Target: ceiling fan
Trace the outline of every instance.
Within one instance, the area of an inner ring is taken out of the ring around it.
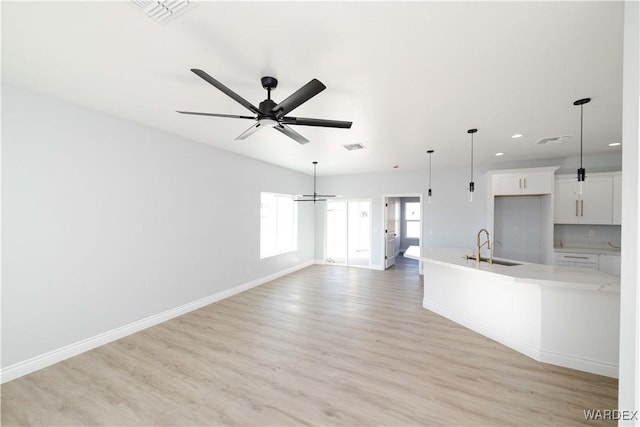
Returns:
[[[314,167],[314,179],[313,194],[309,195],[301,195],[297,197],[294,201],[301,202],[307,201],[311,201],[315,203],[318,201],[326,201],[328,198],[341,197],[336,195],[318,194],[316,190],[316,170],[318,162],[314,161],[313,163]]]
[[[261,78],[262,87],[267,90],[267,99],[259,103],[259,107],[256,107],[248,101],[200,69],[191,69],[191,71],[255,114],[255,116],[248,116],[184,111],[177,111],[178,113],[185,114],[256,120],[255,124],[238,136],[235,140],[242,140],[259,130],[266,127],[271,127],[291,138],[300,144],[305,144],[310,141],[289,127],[289,125],[296,125],[341,128],[349,128],[353,122],[286,116],[290,112],[322,91],[327,87],[318,80],[313,79],[281,102],[276,104],[271,98],[271,91],[277,87],[277,78],[266,76]]]

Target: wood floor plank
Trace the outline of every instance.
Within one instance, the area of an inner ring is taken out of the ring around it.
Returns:
[[[603,421],[585,421],[584,409],[615,409],[617,404],[617,380],[540,363],[422,308],[422,282],[413,263],[401,259],[398,265],[386,272],[333,266],[313,266],[2,385],[1,392],[2,425],[258,425],[262,426],[341,425],[606,425]]]

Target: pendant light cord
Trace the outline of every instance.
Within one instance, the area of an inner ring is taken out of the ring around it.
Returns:
[[[432,177],[431,174],[432,169],[431,160],[431,153],[429,153],[429,188],[431,188],[432,179],[430,178]]]
[[[580,148],[580,167],[582,170],[583,166],[583,104],[580,105],[581,111],[581,118],[580,125],[581,123]]]
[[[473,182],[473,133],[471,133],[471,177],[470,181]]]
[[[316,169],[317,165],[318,164],[314,163],[314,186],[313,193],[314,203],[315,201],[317,192],[316,191]]]

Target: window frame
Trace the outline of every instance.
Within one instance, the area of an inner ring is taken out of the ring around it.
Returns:
[[[406,201],[408,202],[403,202],[403,220],[404,224],[403,231],[403,237],[406,239],[420,239],[421,232],[420,231],[421,223],[422,219],[421,218],[422,214],[421,203],[418,201],[414,202],[410,202]],[[409,204],[414,204],[418,206],[419,211],[418,215],[419,219],[408,219],[407,216],[408,209],[407,205],[411,205]],[[409,227],[408,226],[409,223],[418,223],[418,232],[416,236],[409,236],[408,231]]]
[[[260,230],[259,253],[260,259],[264,259],[279,255],[297,251],[298,249],[298,205],[295,201],[295,196],[287,194],[262,191],[260,194]],[[278,202],[286,199],[290,204],[291,210],[287,212],[281,212],[280,210],[284,205]],[[287,222],[291,221],[289,228],[284,232],[280,231],[284,221]],[[272,197],[271,206],[266,207],[264,197]],[[271,242],[265,242],[268,229],[272,229],[271,236]],[[265,212],[265,208],[271,210],[275,209],[275,213],[271,212]],[[265,219],[265,213],[271,216]]]

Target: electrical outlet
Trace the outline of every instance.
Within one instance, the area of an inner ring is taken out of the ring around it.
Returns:
[[[588,237],[595,237],[595,230],[593,229],[588,229]]]

